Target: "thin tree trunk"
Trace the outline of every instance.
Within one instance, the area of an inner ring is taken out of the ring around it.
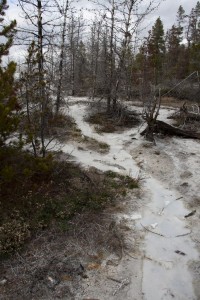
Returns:
[[[40,128],[41,126],[40,132],[42,148],[41,150],[42,154],[43,158],[44,156],[45,158],[46,152],[44,137],[45,126],[47,109],[44,84],[44,66],[43,47],[43,34],[42,15],[42,4],[41,0],[37,0],[38,18],[38,48],[39,54],[38,61],[39,81],[39,91],[41,102],[41,121]]]
[[[29,99],[30,95],[28,91],[27,82],[26,83],[26,107],[28,122],[30,129],[32,126],[32,124],[30,114],[29,103]],[[35,157],[37,157],[37,153],[35,144],[33,139],[31,136],[31,143],[33,148],[34,156]]]
[[[75,55],[74,38],[74,18],[72,14],[71,32],[70,42],[71,58],[71,93],[73,97],[75,94]]]
[[[113,100],[113,109],[115,112],[116,108],[118,92],[121,80],[121,75],[122,69],[124,66],[125,59],[127,54],[128,47],[130,43],[131,36],[129,30],[131,18],[131,14],[133,9],[133,6],[135,2],[136,1],[132,0],[130,1],[130,5],[128,9],[128,14],[125,25],[124,38],[123,42],[122,43],[122,51],[120,59],[119,66],[117,72],[117,78],[116,82],[114,95]]]
[[[101,24],[99,21],[98,25],[97,34],[96,52],[95,59],[95,66],[94,70],[93,83],[93,87],[92,98],[93,100],[96,95],[96,90],[97,80],[98,66],[99,50],[99,45],[100,29]]]
[[[107,112],[110,113],[111,106],[111,102],[113,91],[113,84],[114,66],[114,35],[115,17],[115,0],[112,0],[111,20],[111,26],[110,43],[110,70],[109,87],[109,91],[107,101]]]
[[[56,115],[59,111],[59,110],[61,102],[61,95],[63,79],[63,63],[64,57],[65,41],[66,23],[67,19],[68,5],[68,0],[66,2],[66,4],[64,14],[64,18],[62,31],[61,48],[60,54],[59,71],[59,75],[57,91],[56,106]]]

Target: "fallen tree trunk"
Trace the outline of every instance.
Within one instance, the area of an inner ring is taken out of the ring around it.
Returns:
[[[161,133],[169,135],[181,136],[183,137],[196,139],[200,139],[200,133],[195,132],[187,130],[184,130],[170,125],[162,121],[158,120],[156,120],[154,125],[153,132],[156,133]],[[149,127],[147,126],[145,130],[144,130],[140,133],[142,136],[146,135],[149,131]],[[152,132],[152,127],[151,130]]]
[[[191,112],[188,112],[187,115],[187,119],[189,120],[193,120],[200,121],[200,114],[195,113]]]
[[[200,121],[200,114],[195,113],[191,112],[186,112],[188,113],[184,115],[184,118],[188,120],[193,120]],[[178,119],[183,118],[183,117],[180,112],[176,112],[176,113],[166,118],[169,119]]]

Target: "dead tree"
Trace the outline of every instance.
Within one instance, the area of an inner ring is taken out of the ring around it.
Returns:
[[[198,105],[196,104],[189,105],[185,102],[177,111],[167,118],[170,119],[175,119],[179,120],[179,123],[183,126],[185,126],[188,120],[189,121],[200,121],[200,109]]]
[[[110,18],[111,22],[110,27],[110,51],[109,56],[110,64],[109,89],[107,100],[107,110],[109,114],[110,112],[111,106],[111,102],[113,91],[113,80],[115,64],[114,53],[114,35],[115,23],[116,5],[116,1],[114,0],[112,0],[110,14]]]
[[[93,101],[97,94],[98,79],[99,63],[100,43],[100,36],[102,28],[102,20],[97,23],[94,22],[92,27],[91,30],[91,64],[92,82],[92,96],[91,94]]]
[[[161,102],[160,91],[159,93],[159,97],[153,96],[153,99],[148,102],[144,107],[143,112],[143,119],[146,121],[147,125],[146,129],[141,133],[141,135],[145,135],[145,137],[149,140],[154,142],[155,144],[154,135],[154,134],[156,126],[157,116],[158,118]]]
[[[66,1],[64,8],[61,8],[60,4],[55,0],[54,0],[57,7],[61,15],[62,18],[63,16],[63,21],[61,33],[61,39],[60,52],[59,61],[58,80],[57,90],[56,101],[56,113],[60,112],[59,111],[60,106],[61,102],[61,95],[63,79],[63,65],[64,57],[65,45],[66,35],[67,19],[67,15],[69,8],[69,0]]]
[[[116,52],[119,58],[118,66],[116,72],[116,80],[113,93],[113,110],[116,110],[116,106],[121,82],[122,82],[122,73],[128,74],[127,67],[130,63],[131,51],[131,45],[135,36],[136,38],[137,31],[139,26],[146,16],[154,10],[155,6],[154,1],[150,2],[147,6],[145,5],[142,11],[138,12],[138,6],[139,0],[127,0],[122,3],[122,8],[120,8],[119,18],[122,19],[119,26],[118,24],[118,30],[122,35],[118,37],[121,41]],[[126,87],[127,85],[128,78],[126,78],[124,84]]]
[[[19,5],[23,12],[26,22],[24,25],[24,28],[19,28],[19,32],[26,34],[26,41],[27,39],[30,45],[34,39],[34,44],[35,50],[33,50],[37,52],[36,56],[37,72],[37,86],[35,90],[35,94],[37,95],[37,99],[38,103],[37,107],[39,106],[40,110],[37,121],[39,125],[40,146],[42,156],[45,157],[46,153],[45,137],[45,133],[47,129],[48,125],[48,118],[50,103],[50,99],[49,92],[47,86],[47,77],[48,77],[45,66],[45,47],[47,47],[49,38],[50,37],[47,32],[47,28],[50,28],[50,21],[45,16],[49,8],[46,1],[38,0],[19,0]]]
[[[159,96],[158,98],[154,97],[154,101],[149,103],[144,110],[143,115],[143,117],[147,123],[147,127],[141,133],[141,135],[146,136],[147,139],[155,142],[154,137],[154,133],[161,133],[166,135],[179,136],[187,138],[200,139],[200,133],[189,130],[185,130],[175,127],[157,119],[159,113],[161,101],[161,97]],[[185,114],[187,111],[185,104],[181,111]]]
[[[162,133],[166,135],[179,136],[187,138],[198,139],[200,139],[200,133],[194,132],[195,131],[185,130],[181,129],[170,125],[164,122],[159,120],[155,120],[153,130],[154,133]],[[146,135],[148,131],[147,127],[145,130],[141,132],[141,135]]]

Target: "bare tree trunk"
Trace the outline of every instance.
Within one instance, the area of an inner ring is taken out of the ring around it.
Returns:
[[[41,125],[40,134],[42,147],[41,152],[42,152],[42,156],[45,157],[46,152],[45,143],[44,138],[45,140],[44,134],[46,122],[47,106],[44,83],[44,65],[43,46],[43,34],[42,15],[42,4],[41,0],[37,0],[38,20],[38,53],[39,51],[38,59],[38,63],[39,83],[39,93],[41,101]]]
[[[101,22],[99,22],[98,25],[97,34],[97,38],[95,48],[96,52],[95,50],[95,58],[94,69],[93,80],[93,84],[92,99],[94,99],[96,95],[97,81],[98,66],[99,50],[99,42],[101,26]]]
[[[56,107],[56,115],[59,111],[59,110],[61,102],[61,93],[62,89],[63,75],[63,62],[64,58],[65,40],[66,32],[67,16],[69,1],[67,0],[64,12],[64,16],[62,32],[61,43],[60,59],[59,64],[59,72],[58,85],[57,90]]]
[[[73,97],[75,94],[75,55],[74,38],[74,18],[72,14],[71,32],[70,41],[71,60],[71,93]]]
[[[111,106],[111,102],[113,93],[113,84],[114,66],[114,35],[115,17],[115,0],[112,0],[111,18],[111,24],[110,41],[110,73],[109,84],[109,88],[107,102],[107,112],[110,113]]]
[[[125,17],[125,22],[124,39],[122,42],[122,50],[120,56],[119,66],[117,72],[117,79],[115,87],[115,93],[113,99],[113,109],[115,112],[116,108],[116,107],[118,92],[121,80],[121,73],[124,66],[124,63],[126,58],[128,47],[130,43],[131,39],[130,27],[131,23],[131,16],[134,4],[135,4],[135,0],[131,0],[124,3],[127,5],[128,9],[127,17]],[[128,5],[129,3],[129,7]]]
[[[30,94],[28,90],[28,83],[26,80],[25,90],[26,88],[25,92],[26,108],[28,123],[30,130],[33,131],[31,130],[32,128],[32,124],[30,114],[30,109],[29,104]],[[36,144],[35,146],[34,138],[31,136],[31,142],[33,149],[34,157],[37,157]],[[31,135],[32,135],[33,134],[31,131]]]

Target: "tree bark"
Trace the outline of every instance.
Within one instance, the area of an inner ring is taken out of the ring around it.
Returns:
[[[41,100],[41,130],[40,128],[41,142],[42,146],[41,149],[42,155],[44,158],[46,154],[45,141],[44,133],[45,129],[46,113],[47,106],[45,94],[44,79],[44,64],[43,45],[43,33],[42,14],[42,4],[41,0],[37,0],[38,20],[38,25],[37,23],[38,29],[38,50],[39,54],[38,61],[39,84],[39,92]]]
[[[59,66],[59,72],[58,85],[57,90],[56,107],[56,115],[59,111],[61,100],[62,83],[63,81],[63,64],[64,56],[65,44],[66,28],[67,20],[68,4],[68,0],[67,0],[64,12],[64,16],[62,32],[61,43],[60,59]]]

